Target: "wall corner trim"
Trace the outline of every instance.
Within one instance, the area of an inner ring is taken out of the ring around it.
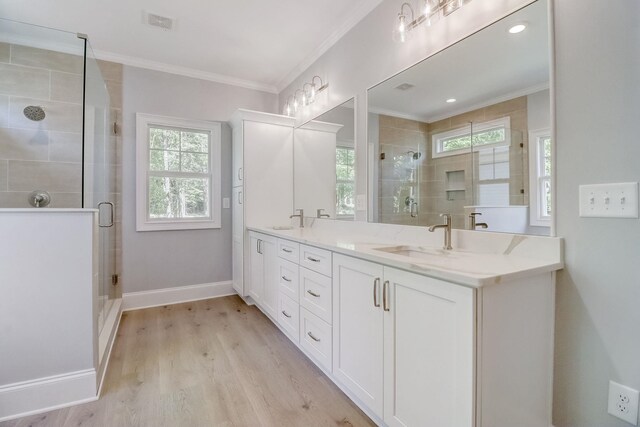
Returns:
[[[95,369],[90,369],[28,381],[0,386],[0,422],[45,412],[92,401],[97,400],[96,373]]]
[[[236,293],[233,289],[232,285],[232,281],[223,281],[221,282],[209,283],[160,289],[146,291],[123,293],[123,311],[127,311],[188,302],[232,295]]]

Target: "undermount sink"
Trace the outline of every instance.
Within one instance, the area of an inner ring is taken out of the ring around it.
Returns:
[[[423,259],[428,258],[432,258],[436,256],[450,255],[451,252],[440,249],[402,245],[400,246],[394,246],[386,247],[374,248],[374,250],[384,252],[391,254],[403,256],[413,258],[419,258]]]

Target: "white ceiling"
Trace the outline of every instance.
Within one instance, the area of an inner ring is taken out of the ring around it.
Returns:
[[[368,97],[370,109],[376,112],[431,122],[498,102],[544,89],[549,85],[549,53],[547,7],[546,1],[539,1],[508,17],[382,83],[369,91]],[[520,22],[527,22],[527,29],[519,34],[509,34],[508,29]],[[416,86],[403,92],[395,88],[405,82]],[[449,104],[445,102],[450,98],[455,98],[457,102]]]
[[[98,57],[144,67],[160,69],[273,92],[283,88],[376,6],[382,0],[178,0],[0,0],[0,17],[89,35],[91,44]],[[175,30],[167,31],[143,24],[145,12],[175,18]]]

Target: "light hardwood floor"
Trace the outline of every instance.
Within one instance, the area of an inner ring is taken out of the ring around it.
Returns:
[[[41,426],[288,426],[370,426],[375,425],[256,308],[248,306],[237,296],[227,297],[135,311],[124,313],[113,350],[101,398],[97,401],[0,424],[4,427]]]

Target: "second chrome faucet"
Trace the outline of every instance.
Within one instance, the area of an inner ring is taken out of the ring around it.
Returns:
[[[437,229],[443,228],[444,232],[444,242],[443,249],[448,250],[452,250],[451,239],[451,232],[452,218],[450,214],[440,214],[440,216],[444,218],[445,222],[444,224],[433,225],[428,228],[429,232],[433,232]]]
[[[302,209],[297,209],[295,210],[299,213],[297,214],[290,215],[290,219],[294,218],[295,217],[299,217],[299,226],[300,228],[304,228],[304,210]]]

